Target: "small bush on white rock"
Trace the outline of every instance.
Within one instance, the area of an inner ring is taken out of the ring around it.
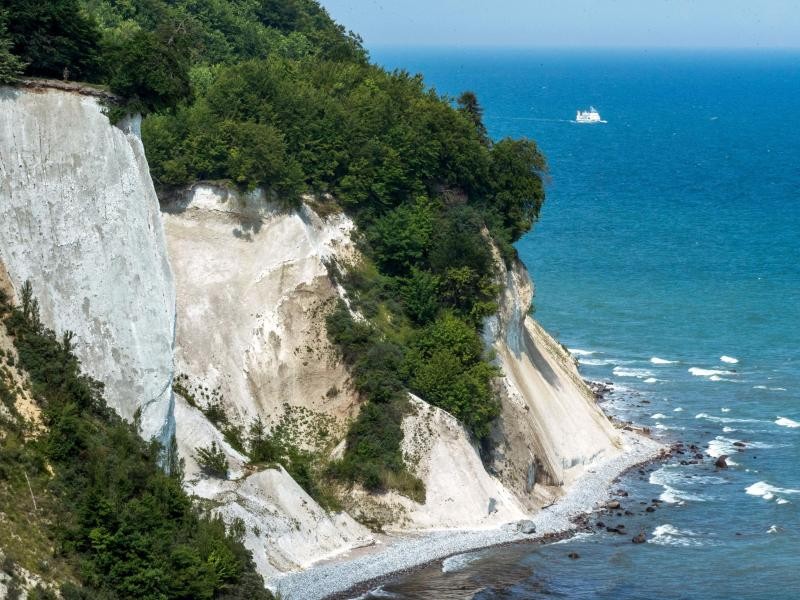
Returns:
[[[196,458],[203,471],[210,476],[222,479],[227,479],[228,471],[228,463],[227,458],[222,448],[217,445],[216,441],[212,441],[210,446],[206,447],[198,447],[196,450]]]

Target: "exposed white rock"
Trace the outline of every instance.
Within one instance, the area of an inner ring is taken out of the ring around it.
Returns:
[[[505,285],[497,315],[486,319],[484,326],[485,342],[495,351],[497,364],[502,368],[503,376],[498,386],[502,402],[502,413],[493,433],[496,449],[493,465],[506,485],[515,491],[517,496],[532,509],[560,493],[591,464],[614,456],[619,452],[620,444],[617,432],[597,405],[591,392],[580,377],[573,358],[527,313],[534,293],[532,285],[525,267],[517,260],[509,271],[498,258],[497,265]]]
[[[287,409],[300,409],[305,416],[319,415],[331,426],[329,445],[338,441],[357,408],[356,396],[349,382],[349,375],[327,338],[324,318],[339,296],[328,276],[325,261],[331,258],[348,261],[354,252],[350,238],[352,222],[341,214],[322,219],[307,206],[285,212],[257,191],[244,195],[214,185],[199,185],[163,207],[163,219],[177,291],[176,365],[180,380],[201,407],[210,401],[221,401],[231,419],[247,427],[257,416],[274,425]],[[186,462],[186,480],[190,493],[212,501],[227,522],[240,517],[247,526],[245,545],[252,550],[259,572],[267,578],[306,567],[312,563],[374,542],[369,531],[346,514],[328,514],[281,468],[254,472],[246,466],[247,459],[228,445],[218,430],[195,408],[178,395],[176,409],[178,450]],[[195,458],[196,447],[206,447],[215,440],[228,457],[230,481],[211,478],[201,474]],[[314,447],[319,441],[300,435],[301,442]]]
[[[0,258],[16,291],[29,279],[41,306],[42,321],[57,331],[72,330],[77,334],[76,351],[88,373],[105,383],[108,403],[128,420],[141,408],[141,434],[167,442],[172,434],[172,350],[174,327],[174,290],[156,198],[140,139],[110,124],[95,98],[57,90],[26,91],[0,87]]]
[[[179,453],[185,459],[185,482],[190,493],[213,502],[215,511],[229,523],[236,519],[242,519],[246,526],[245,545],[252,551],[259,573],[268,578],[283,573],[305,568],[313,563],[374,542],[369,531],[345,513],[328,514],[281,468],[254,471],[247,467],[247,459],[230,446],[199,410],[190,406],[181,396],[176,396],[175,415],[177,426],[176,435]],[[229,471],[227,481],[202,474],[195,457],[197,447],[207,447],[213,440],[220,446],[228,458]]]
[[[425,504],[419,504],[396,494],[390,494],[402,509],[396,511],[402,522],[388,526],[387,530],[410,529],[418,530],[458,528],[485,529],[523,518],[527,514],[511,492],[497,479],[488,474],[483,465],[477,448],[462,424],[446,411],[432,406],[412,395],[412,412],[403,421],[403,449],[412,470],[426,485]]]
[[[171,263],[176,279],[178,316],[176,357],[177,371],[188,378],[184,382],[200,404],[210,398],[221,399],[233,420],[246,425],[258,416],[273,424],[283,413],[285,404],[332,417],[342,427],[356,409],[356,397],[349,385],[349,375],[326,337],[325,318],[339,294],[328,278],[324,262],[332,257],[345,258],[353,252],[350,234],[354,224],[341,213],[322,219],[306,206],[288,212],[265,200],[259,192],[243,195],[210,185],[199,185],[165,206],[163,217]]]

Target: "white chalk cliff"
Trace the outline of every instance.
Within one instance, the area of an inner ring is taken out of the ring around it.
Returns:
[[[247,526],[246,541],[262,574],[270,578],[372,541],[370,532],[346,513],[328,514],[281,469],[255,470],[194,405],[220,402],[232,423],[246,427],[257,417],[272,425],[288,414],[302,414],[304,422],[325,423],[324,439],[300,439],[300,445],[335,447],[359,408],[347,371],[327,339],[323,319],[340,295],[324,266],[330,258],[346,264],[356,256],[349,236],[355,225],[341,213],[322,218],[308,206],[289,211],[280,210],[257,193],[243,195],[201,184],[159,206],[137,132],[111,126],[95,98],[54,90],[31,91],[0,88],[0,263],[16,290],[29,279],[41,304],[43,321],[55,329],[76,331],[77,351],[87,371],[105,384],[109,404],[128,420],[141,410],[143,435],[167,441],[175,431],[190,493],[209,500],[226,519],[242,518]],[[568,354],[526,313],[534,290],[522,265],[509,269],[497,262],[504,286],[498,315],[485,321],[485,339],[504,375],[496,382],[504,410],[493,432],[495,447],[488,472],[473,440],[455,418],[417,398],[403,424],[408,465],[427,485],[424,504],[391,493],[377,498],[354,490],[357,517],[383,511],[387,528],[400,531],[451,528],[485,528],[520,519],[553,498],[592,463],[618,452],[615,430],[598,409]],[[229,458],[229,480],[211,479],[201,473],[193,452],[214,440]],[[186,399],[172,392],[175,375],[180,384]]]
[[[16,291],[28,279],[40,301],[43,322],[57,331],[73,330],[80,341],[76,350],[87,371],[105,384],[108,404],[129,420],[140,410],[142,434],[168,442],[173,433],[172,406],[172,353],[175,313],[175,294],[156,197],[141,141],[135,132],[112,127],[95,98],[54,90],[27,91],[0,87],[0,258]]]

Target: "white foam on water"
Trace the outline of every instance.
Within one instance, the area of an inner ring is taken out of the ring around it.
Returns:
[[[714,369],[707,369],[696,367],[689,367],[688,372],[695,376],[704,377],[710,377],[724,375],[734,375],[735,373],[731,371]]]
[[[754,419],[745,419],[713,416],[706,413],[700,413],[695,416],[696,419],[703,419],[715,422],[722,423],[761,423],[766,421]]]
[[[572,536],[553,542],[548,545],[555,545],[566,544],[585,539],[594,535],[592,532],[580,532]]]
[[[650,362],[653,364],[658,365],[675,364],[679,361],[673,361],[656,357],[655,356],[650,358]]]
[[[568,348],[568,351],[572,354],[576,356],[589,356],[596,353],[596,351],[579,349]]]
[[[786,504],[790,503],[790,501],[784,498],[778,498],[776,501],[777,504]]]
[[[753,389],[757,389],[766,390],[768,389],[768,387],[764,385],[757,385],[753,386]]]
[[[359,596],[355,597],[349,600],[367,600],[375,598],[398,598],[397,595],[387,591],[383,589],[383,585],[378,587],[363,594]]]
[[[671,429],[670,427],[660,422],[658,422],[657,424],[656,422],[655,428],[661,430],[667,430]]]
[[[661,413],[652,414],[650,418],[656,420],[668,418],[667,416]]]
[[[737,430],[734,428],[728,426],[724,426],[723,428],[723,432],[726,433],[736,432]]]
[[[772,391],[787,391],[787,389],[782,387],[772,387],[768,389]]]
[[[661,381],[654,377],[650,377],[646,379],[645,378],[644,383],[650,383],[648,384],[657,383]]]
[[[778,533],[779,531],[779,530],[777,526],[773,524],[767,531],[767,533],[771,534],[774,533]]]
[[[679,489],[674,486],[687,482],[686,478],[679,472],[673,469],[669,469],[665,467],[661,468],[651,473],[648,480],[650,484],[656,485],[660,485],[664,490],[659,497],[661,501],[671,504],[683,504],[687,501],[694,501],[703,502],[708,500],[708,498]]]
[[[725,355],[724,355],[720,357],[720,361],[727,364],[736,364],[740,361],[738,359]]]
[[[578,360],[579,364],[587,366],[606,366],[616,364],[616,361],[609,359],[596,359],[579,357]]]
[[[776,424],[783,427],[794,428],[800,428],[800,422],[795,421],[791,419],[779,416],[774,422]]]
[[[800,494],[800,490],[797,489],[783,488],[771,485],[764,481],[759,481],[745,488],[745,492],[749,495],[757,496],[767,500],[772,500],[776,494],[782,494],[786,495],[795,494]],[[778,503],[782,504],[780,497]]]
[[[654,373],[646,369],[637,368],[633,368],[623,367],[618,366],[613,369],[613,374],[619,377],[631,377],[641,379],[643,379],[654,376]]]
[[[719,410],[724,413],[730,412],[731,409],[729,408],[724,407]]]
[[[681,530],[670,524],[664,524],[658,526],[654,529],[648,542],[659,545],[680,546],[688,547],[691,546],[703,546],[703,541],[697,538],[697,534],[689,530]]]
[[[682,407],[678,407],[674,409],[673,408],[673,412],[682,412],[684,409]]]
[[[723,455],[729,456],[736,453],[739,449],[732,444],[738,440],[734,440],[720,436],[718,436],[714,439],[709,441],[706,453],[713,458],[717,458]]]
[[[456,555],[446,558],[442,563],[442,573],[450,573],[462,570],[472,563],[480,559],[485,554],[482,552],[470,552]]]

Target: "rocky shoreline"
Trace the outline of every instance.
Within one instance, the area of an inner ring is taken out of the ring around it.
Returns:
[[[372,589],[390,577],[417,569],[455,555],[484,548],[517,543],[547,543],[563,539],[589,527],[589,514],[598,510],[608,510],[609,489],[618,478],[629,470],[670,455],[670,449],[640,432],[623,429],[620,433],[625,447],[622,453],[595,466],[575,481],[565,496],[552,505],[542,509],[528,521],[508,524],[498,528],[486,530],[450,530],[388,538],[386,542],[369,549],[366,554],[356,557],[345,555],[333,561],[315,566],[303,572],[289,574],[270,582],[270,587],[286,600],[338,600],[353,597]],[[526,534],[519,530],[523,527],[527,530],[533,529],[535,533]]]

